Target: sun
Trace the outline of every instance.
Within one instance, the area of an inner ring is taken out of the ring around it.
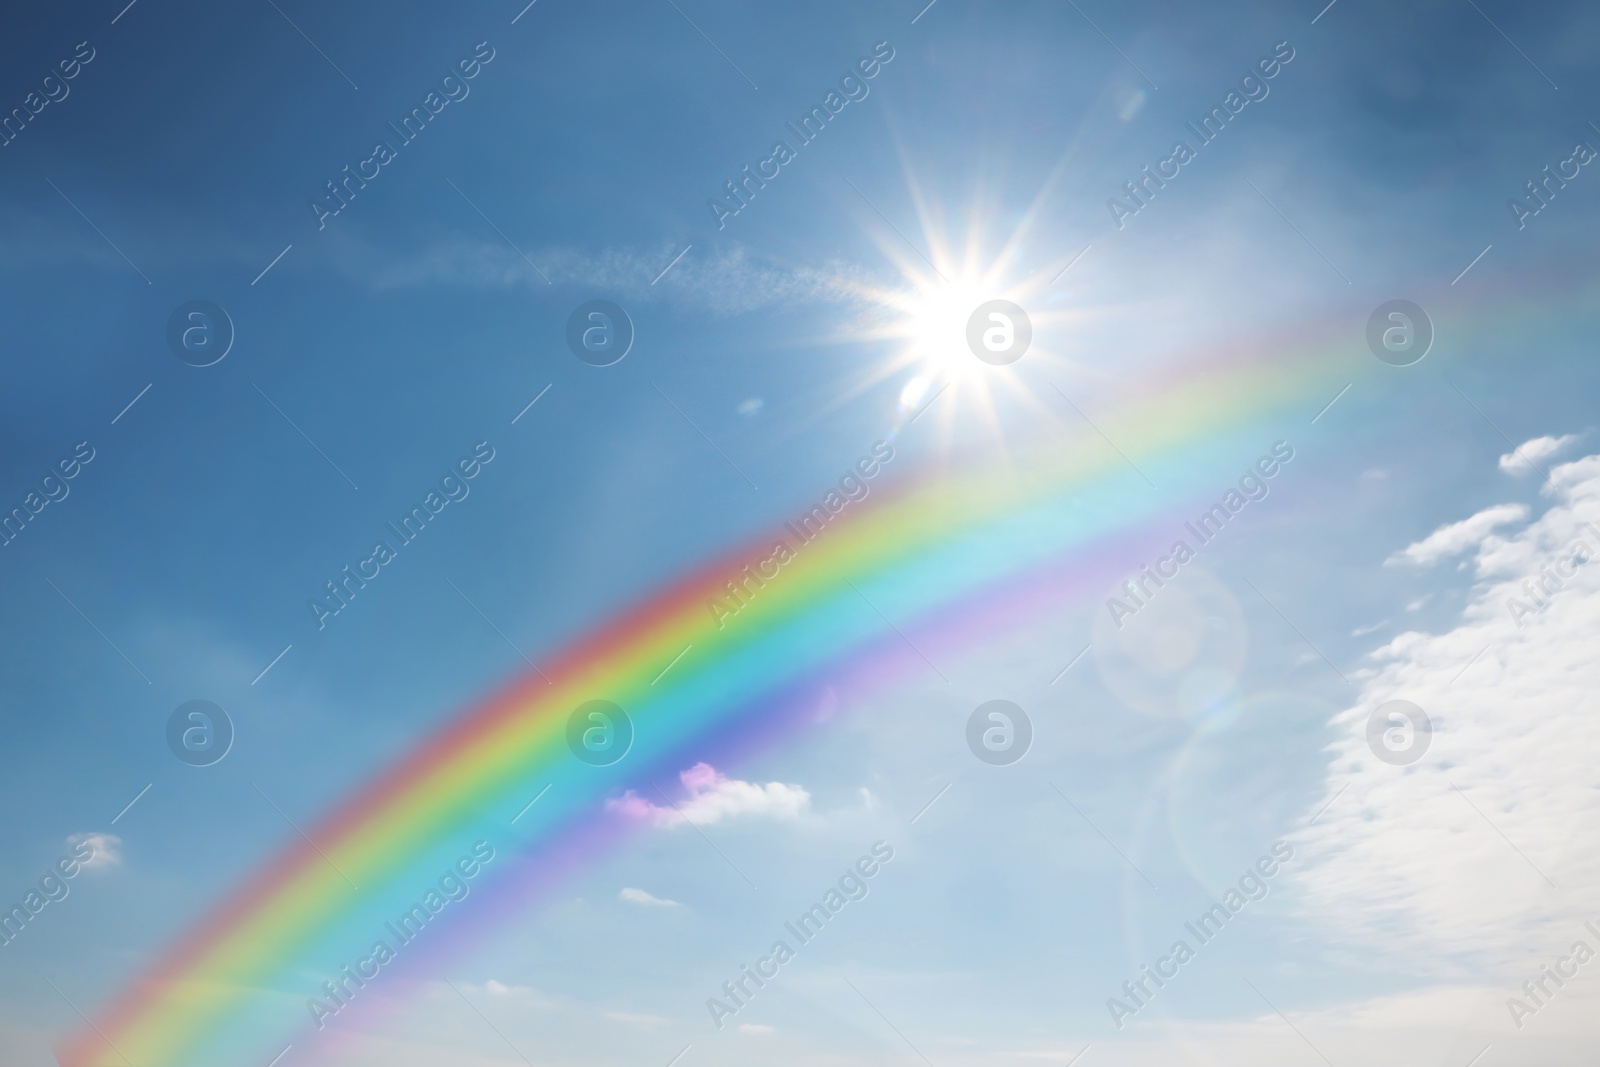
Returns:
[[[939,410],[928,419],[943,427],[940,438],[948,441],[961,423],[976,419],[993,439],[1003,440],[1007,413],[1020,406],[1037,413],[1059,408],[1060,400],[1051,378],[1073,381],[1080,369],[1061,347],[1083,315],[1051,280],[1060,275],[1061,263],[1023,265],[1017,250],[1031,222],[1031,214],[998,243],[975,223],[958,245],[926,219],[917,242],[900,232],[870,231],[900,275],[894,284],[863,290],[864,314],[853,324],[852,341],[882,342],[883,356],[862,369],[856,393],[892,380],[902,380],[897,407],[897,425],[906,425],[937,400]]]
[[[911,356],[932,373],[949,375],[968,370],[973,357],[967,341],[967,325],[973,310],[994,297],[995,286],[986,279],[962,279],[945,282],[939,280],[913,288],[906,294],[902,331]]]
[[[1079,262],[1089,250],[1075,237],[1044,232],[1043,210],[1060,173],[1050,175],[1020,213],[1013,202],[990,201],[980,187],[963,207],[927,192],[908,165],[902,170],[917,225],[906,226],[904,208],[891,209],[893,220],[857,188],[856,223],[892,268],[890,272],[853,271],[833,276],[829,284],[852,305],[852,311],[833,323],[822,339],[861,355],[847,381],[813,414],[818,418],[888,387],[896,391],[888,429],[895,434],[917,421],[919,434],[930,433],[947,457],[992,445],[1009,453],[1009,440],[1030,431],[1032,423],[1066,418],[1071,396],[1087,380],[1103,381],[1108,373],[1082,342],[1105,309],[1092,306],[1096,264]]]

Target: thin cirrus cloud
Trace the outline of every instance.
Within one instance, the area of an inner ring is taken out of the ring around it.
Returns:
[[[331,245],[333,267],[349,280],[381,292],[440,284],[472,288],[545,290],[551,284],[598,288],[634,300],[674,299],[721,316],[741,314],[777,305],[814,304],[853,304],[891,283],[859,266],[837,262],[818,266],[784,267],[760,260],[741,245],[704,249],[691,247],[680,261],[672,262],[678,250],[670,247],[586,249],[558,246],[529,249],[526,257],[503,245],[452,234],[438,237],[419,251],[400,254],[359,237],[348,237]]]
[[[1600,919],[1593,902],[1600,885],[1600,795],[1594,790],[1593,753],[1600,749],[1593,634],[1600,628],[1600,564],[1600,472],[1600,454],[1556,466],[1551,472],[1551,505],[1536,520],[1504,537],[1480,536],[1501,522],[1479,521],[1477,565],[1458,624],[1443,633],[1404,632],[1371,654],[1372,665],[1360,674],[1361,697],[1334,720],[1340,730],[1316,821],[1297,835],[1308,861],[1297,874],[1307,919],[1410,971],[1454,977],[1467,960],[1516,989],[1521,979],[1568,950],[1587,919]],[[1432,740],[1422,759],[1402,768],[1382,763],[1367,746],[1367,725],[1377,706],[1397,697],[1416,703],[1432,722]],[[1462,534],[1449,542],[1462,550],[1473,540]]]
[[[625,887],[618,893],[619,899],[626,902],[649,907],[680,907],[681,905],[678,901],[657,897],[645,890],[633,887]]]
[[[775,782],[760,784],[729,778],[703,761],[679,774],[686,796],[674,806],[658,805],[631,790],[606,803],[609,809],[624,816],[661,825],[680,825],[686,820],[695,825],[711,824],[738,817],[758,817],[785,820],[795,820],[810,810],[810,793],[801,786]]]
[[[653,1028],[665,1024],[669,1021],[666,1017],[654,1014],[619,1011],[607,1011],[603,1013],[605,1018],[632,1026],[646,1028]]]

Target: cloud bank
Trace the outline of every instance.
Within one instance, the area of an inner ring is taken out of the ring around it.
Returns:
[[[1569,947],[1596,912],[1594,891],[1600,887],[1600,800],[1593,763],[1600,746],[1595,648],[1600,634],[1600,569],[1578,561],[1551,572],[1553,561],[1574,560],[1576,543],[1600,544],[1600,455],[1590,455],[1551,470],[1548,509],[1527,526],[1501,537],[1488,532],[1526,516],[1522,505],[1502,505],[1441,528],[1401,554],[1419,563],[1475,548],[1474,575],[1458,625],[1444,633],[1404,632],[1371,655],[1372,665],[1359,673],[1360,699],[1334,719],[1341,732],[1321,801],[1328,811],[1295,838],[1308,860],[1295,874],[1309,918],[1326,926],[1331,941],[1377,952],[1411,970],[1458,978],[1501,975],[1518,980]],[[1422,760],[1399,768],[1379,761],[1367,747],[1366,724],[1377,705],[1396,697],[1417,703],[1433,722],[1432,744]],[[1519,618],[1511,602],[1530,602],[1529,585],[1539,592],[1538,609]],[[1555,572],[1560,584],[1538,581]]]

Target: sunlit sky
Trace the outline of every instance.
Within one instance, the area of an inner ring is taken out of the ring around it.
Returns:
[[[1600,145],[1591,7],[1464,0],[1210,5],[936,1],[762,5],[695,0],[314,6],[112,0],[9,13],[0,32],[0,106],[29,114],[0,151],[0,508],[20,507],[62,463],[92,455],[1,552],[0,907],[18,905],[62,857],[94,855],[0,953],[0,1062],[48,1067],[55,1047],[328,811],[482,696],[684,573],[805,512],[882,438],[895,444],[873,491],[976,466],[1029,470],[1060,449],[1144,449],[1100,430],[1171,383],[1242,356],[1320,350],[1348,359],[1350,390],[1273,417],[1276,431],[1179,491],[1124,473],[1154,507],[1201,512],[1282,439],[1295,457],[1192,564],[1153,652],[1218,671],[1156,708],[1106,632],[1105,597],[1077,599],[881,685],[832,684],[817,727],[735,764],[678,769],[687,826],[639,807],[640,832],[571,870],[392,992],[396,1010],[331,1024],[280,1062],[363,1065],[864,1064],[1557,1064],[1590,1063],[1596,966],[1525,992],[1581,940],[1600,952],[1593,712],[1599,569],[1582,567],[1521,620],[1507,605],[1600,520],[1593,254],[1598,187],[1573,145]],[[322,626],[306,605],[482,441],[494,456],[395,563]],[[893,850],[852,901],[722,1027],[706,1006],[879,841]],[[1421,304],[1436,334],[1422,362],[1391,368],[1367,350],[1368,316],[1392,299]],[[237,732],[222,762],[188,767],[168,750],[167,719],[191,699],[225,707]],[[1375,760],[1365,738],[1372,709],[1401,697],[1427,710],[1433,751],[1403,768]],[[590,299],[621,305],[636,335],[620,363],[591,367],[567,349],[567,317]],[[993,698],[1025,708],[1035,736],[1020,763],[992,767],[967,749],[968,715]],[[217,364],[186,366],[167,345],[168,317],[192,299],[224,307],[236,338]],[[999,367],[973,355],[967,320],[991,299],[1023,307],[1033,336],[1021,360]],[[778,142],[793,155],[734,215],[710,207]],[[1263,888],[1205,945],[1186,929],[1243,876]],[[472,58],[478,70],[411,142],[391,129]],[[1143,1004],[1123,990],[1182,939],[1197,951]],[[325,185],[373,157],[376,140],[397,147],[335,215]],[[1548,167],[1572,176],[1522,219],[1506,203]],[[1196,150],[1139,206],[1123,186],[1173,157],[1177,140]],[[851,97],[808,144],[789,130],[834,90]],[[324,974],[263,991],[300,1021]],[[1232,93],[1250,97],[1209,144],[1190,130]],[[1131,535],[1116,570],[1134,574],[1168,532]]]

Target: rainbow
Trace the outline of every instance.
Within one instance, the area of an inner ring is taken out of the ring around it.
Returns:
[[[1032,612],[1098,596],[1133,565],[1130,537],[1164,548],[1180,530],[1180,507],[1226,489],[1228,478],[1279,439],[1304,434],[1307,422],[1342,386],[1378,365],[1349,338],[1336,345],[1219,360],[1118,405],[1095,424],[1122,447],[1126,460],[1069,412],[1063,425],[1073,429],[1021,463],[966,470],[879,487],[806,546],[735,616],[718,625],[707,604],[741,568],[771,554],[774,538],[757,538],[680,579],[461,714],[308,831],[310,842],[289,849],[189,934],[59,1053],[65,1067],[164,1067],[217,1062],[267,1062],[291,1040],[308,1041],[305,1000],[371,947],[375,935],[480,839],[506,859],[484,866],[484,882],[519,862],[532,868],[606,836],[597,828],[608,800],[633,787],[644,795],[719,744],[754,748],[782,729],[804,728],[806,697],[819,680],[849,673],[881,679],[903,672],[936,670],[922,653],[937,661]],[[633,727],[632,749],[616,764],[599,768],[576,759],[567,742],[569,715],[594,698],[625,708]],[[1152,493],[1129,460],[1163,489]]]

